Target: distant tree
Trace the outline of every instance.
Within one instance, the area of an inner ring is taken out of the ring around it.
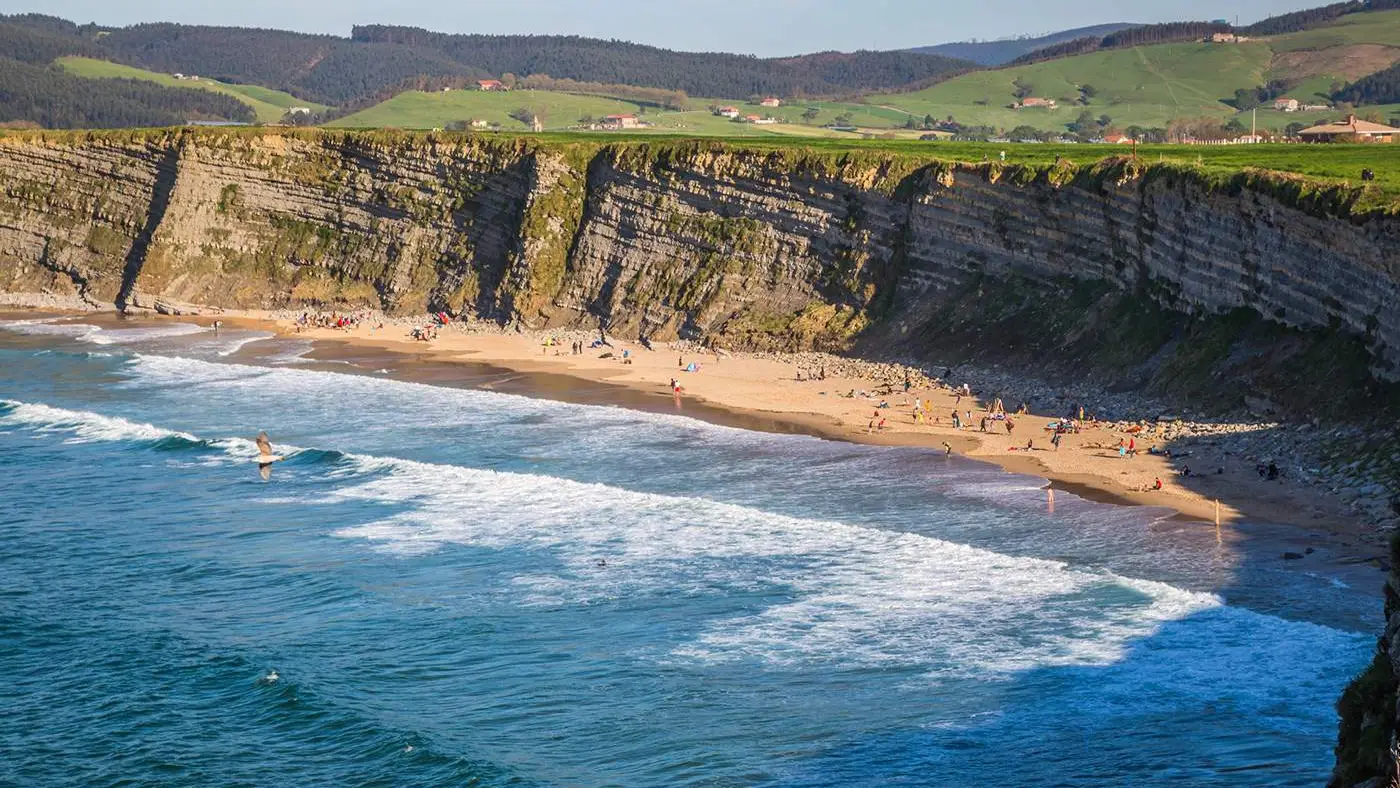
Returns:
[[[811,124],[820,114],[820,110],[818,107],[810,106],[805,109],[801,115],[802,119],[808,124]]]
[[[1101,114],[1097,120],[1097,123],[1100,129],[1105,129],[1112,125],[1112,118],[1106,114]]]
[[[1024,81],[1019,76],[1013,80],[1014,89],[1013,93],[1017,99],[1024,99],[1033,95],[1034,91],[1033,85]]]
[[[510,112],[509,117],[527,125],[531,125],[535,118],[535,113],[524,107],[520,107]]]
[[[1091,112],[1086,110],[1080,113],[1076,120],[1068,125],[1068,130],[1077,134],[1086,135],[1091,133],[1096,130],[1097,124]]]
[[[578,123],[581,125],[592,125],[595,121],[594,117],[590,114],[585,114],[579,118]]]
[[[1132,139],[1143,140],[1147,135],[1147,129],[1138,125],[1131,125],[1126,129],[1125,134]]]
[[[918,128],[917,123],[913,115],[908,115],[904,124],[904,129],[912,130]]]
[[[1257,88],[1240,88],[1235,91],[1234,106],[1241,111],[1248,111],[1257,108],[1260,104]]]
[[[508,89],[515,89],[518,83],[518,79],[516,75],[507,71],[500,78],[501,83]]]
[[[840,126],[851,126],[853,119],[851,113],[843,113],[836,116],[834,120],[834,124]]]
[[[1227,134],[1236,136],[1245,134],[1247,129],[1237,116],[1229,120],[1224,127]]]
[[[1085,98],[1090,99],[1097,95],[1097,90],[1094,86],[1087,84],[1079,86],[1079,91]]]
[[[1020,125],[1011,130],[1008,136],[1012,141],[1035,140],[1040,140],[1042,137],[1042,131],[1028,125]]]
[[[1307,127],[1305,124],[1296,122],[1287,124],[1284,130],[1285,135],[1291,137],[1297,137],[1301,131]]]
[[[936,121],[931,114],[926,114],[923,120],[923,128],[927,130],[928,129],[933,129],[936,125]]]

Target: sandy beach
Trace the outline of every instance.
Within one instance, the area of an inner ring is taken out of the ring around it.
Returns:
[[[595,335],[578,331],[507,333],[448,329],[430,341],[414,340],[402,324],[365,321],[351,328],[299,328],[293,320],[248,319],[245,324],[320,342],[375,348],[436,361],[486,364],[526,373],[547,373],[623,387],[663,400],[673,400],[671,381],[681,386],[677,409],[694,404],[783,423],[789,428],[833,439],[872,444],[929,447],[984,461],[1013,472],[1047,478],[1053,487],[1105,502],[1167,507],[1194,521],[1227,525],[1244,520],[1291,524],[1350,542],[1379,545],[1383,539],[1343,505],[1304,486],[1262,479],[1253,464],[1222,449],[1218,454],[1194,453],[1187,460],[1194,475],[1183,479],[1178,462],[1147,451],[1166,444],[1150,430],[1134,433],[1106,424],[1090,424],[1077,433],[1063,435],[1059,448],[1051,444],[1053,415],[1032,411],[1016,416],[1017,403],[1004,403],[1015,426],[1009,435],[1003,420],[989,419],[985,433],[980,429],[989,404],[974,389],[971,398],[946,385],[926,381],[907,390],[897,382],[891,391],[869,377],[842,376],[808,368],[791,361],[725,352],[720,356],[678,343],[654,343],[650,351],[639,342],[607,337],[611,347],[588,347]],[[1119,441],[1133,441],[1137,454],[1120,458]],[[583,353],[573,353],[573,341],[584,341]],[[955,410],[964,423],[960,429],[951,422]],[[915,402],[920,404],[925,417],[915,420]],[[1163,488],[1152,489],[1159,478]]]

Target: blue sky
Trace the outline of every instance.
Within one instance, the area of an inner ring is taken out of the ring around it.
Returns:
[[[42,12],[82,22],[119,25],[150,21],[266,27],[347,35],[353,23],[403,24],[448,32],[513,33],[560,33],[621,39],[684,50],[741,52],[769,56],[824,50],[893,49],[975,38],[984,39],[1045,32],[1106,22],[1150,22],[1239,17],[1242,24],[1278,13],[1326,4],[1329,0],[1140,0],[1134,3],[1112,3],[1099,0],[688,0],[392,0],[243,0],[219,3],[183,0],[0,0],[0,12]]]

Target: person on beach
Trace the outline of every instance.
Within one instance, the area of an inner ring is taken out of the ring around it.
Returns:
[[[942,444],[945,449],[945,456],[950,456],[952,452],[952,446],[949,442],[945,441]]]
[[[961,429],[962,427],[959,414],[956,410],[953,410],[951,414],[952,424],[955,429]]]
[[[1033,439],[1028,439],[1027,443],[1024,450],[1028,452],[1033,451]]]
[[[1010,436],[1013,432],[1015,425],[1014,420],[1008,417],[1005,421],[1005,426],[1007,435]]]
[[[1163,489],[1163,483],[1160,477],[1156,477],[1153,485],[1150,489],[1154,491],[1159,491]]]
[[[1061,442],[1062,437],[1062,433],[1058,430],[1052,435],[1051,442],[1054,448],[1054,451],[1058,452]]]
[[[988,419],[985,416],[981,418],[979,426],[979,431],[983,433],[987,432]]]

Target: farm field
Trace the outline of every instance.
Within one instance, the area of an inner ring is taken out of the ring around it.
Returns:
[[[255,85],[241,85],[225,83],[206,78],[195,80],[177,80],[173,76],[106,61],[82,57],[62,57],[54,63],[67,72],[79,77],[101,79],[122,78],[148,81],[171,87],[209,90],[229,95],[250,106],[254,111],[259,123],[273,123],[281,119],[288,109],[294,106],[303,106],[317,112],[327,108],[323,105],[303,100],[286,93]]]
[[[1012,128],[1022,124],[1046,131],[1061,131],[1083,111],[1111,117],[1114,126],[1165,127],[1173,118],[1210,116],[1227,119],[1237,113],[1227,102],[1238,88],[1261,85],[1274,78],[1287,77],[1304,80],[1292,93],[1301,101],[1321,101],[1333,82],[1351,80],[1400,60],[1400,10],[1353,15],[1330,27],[1231,45],[1176,43],[1091,53],[1068,58],[965,75],[920,91],[881,97],[882,103],[921,117],[927,114],[940,119],[951,115],[964,124]],[[1279,130],[1293,122],[1309,123],[1336,116],[1336,112],[1301,114],[1275,113],[1271,110],[1259,114],[1260,128]],[[1018,79],[1032,87],[1034,96],[1058,100],[1059,108],[1011,110]],[[1080,86],[1091,85],[1096,91],[1087,106],[1075,106]],[[1390,108],[1363,108],[1388,115]]]

